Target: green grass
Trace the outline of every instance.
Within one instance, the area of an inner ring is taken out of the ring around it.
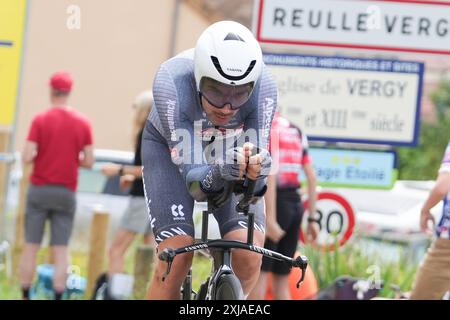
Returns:
[[[3,300],[13,300],[20,299],[21,296],[19,283],[15,278],[9,279],[6,277],[5,272],[0,272],[0,299]]]
[[[398,285],[402,291],[410,291],[417,269],[417,263],[411,263],[405,251],[400,249],[398,253],[400,258],[397,263],[383,261],[381,253],[368,255],[356,237],[351,242],[336,250],[324,252],[310,246],[304,246],[300,248],[301,252],[308,257],[312,269],[318,282],[319,288],[324,288],[331,284],[338,276],[347,275],[367,279],[379,279],[383,281],[385,285],[381,292],[381,296],[386,297],[393,297],[395,292],[389,288],[390,284]],[[194,258],[193,267],[193,289],[197,290],[202,282],[204,282],[211,272],[211,260],[200,254],[196,254]],[[0,271],[0,300],[9,299],[20,299],[21,295],[19,282],[17,278],[7,279],[4,271]],[[81,276],[86,277],[87,273],[87,264],[88,256],[87,252],[71,251],[72,265],[78,266],[81,272]],[[126,263],[125,268],[127,273],[133,274],[135,253],[141,239],[136,239],[126,255]],[[38,253],[38,264],[47,262],[48,250],[45,248]]]
[[[364,248],[359,241],[355,239],[341,248],[337,248],[332,251],[321,251],[316,248],[309,246],[301,248],[303,254],[307,256],[320,288],[324,288],[330,285],[338,276],[347,275],[359,278],[371,280],[380,280],[385,284],[379,296],[391,298],[396,294],[391,288],[391,285],[399,286],[400,290],[404,292],[410,291],[418,268],[418,263],[412,263],[410,258],[405,250],[399,248],[398,252],[399,258],[397,262],[388,261],[382,258],[381,252],[377,254],[373,253],[369,255],[365,252]]]
[[[10,278],[7,278],[5,270],[0,270],[0,300],[16,300],[21,299],[20,281],[15,275]],[[193,287],[195,291],[206,278],[210,274],[211,267],[211,263],[209,259],[199,254],[196,254],[193,263]],[[80,270],[80,276],[87,278],[87,273],[88,253],[79,251],[71,251],[70,255],[71,259],[71,264]],[[141,242],[141,238],[137,238],[127,252],[125,260],[125,269],[128,274],[133,274],[134,270],[135,253],[138,246]],[[37,265],[47,263],[48,259],[48,248],[43,248],[38,252],[37,261]],[[132,297],[137,299],[141,299],[144,297]],[[107,266],[105,263],[105,271]]]
[[[193,290],[197,291],[202,283],[206,281],[206,280],[210,274],[212,269],[212,261],[208,258],[203,255],[197,253],[194,257],[193,265],[192,269],[193,285]]]
[[[14,275],[8,279],[5,272],[0,272],[0,300],[16,300],[21,299],[21,295],[20,282],[17,276]],[[71,252],[71,260],[72,265],[79,266],[81,270],[81,275],[86,277],[87,254],[80,252]],[[37,265],[47,263],[48,259],[48,248],[43,248],[38,252],[37,261]],[[15,273],[19,272],[12,272]]]

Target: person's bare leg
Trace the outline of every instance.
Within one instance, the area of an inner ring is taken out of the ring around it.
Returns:
[[[269,273],[264,271],[260,271],[260,274],[256,284],[253,289],[250,293],[248,297],[248,300],[265,300],[266,292],[267,292],[268,276]]]
[[[56,245],[51,247],[53,251],[54,263],[55,269],[53,283],[55,292],[62,293],[64,292],[66,286],[67,274],[69,263],[68,247],[61,245]]]
[[[232,267],[240,281],[243,289],[244,295],[247,297],[255,285],[258,279],[260,271],[262,259],[261,255],[257,253],[240,249],[232,251]],[[237,229],[225,234],[224,239],[231,240],[235,240],[245,242],[247,241],[247,229]],[[263,233],[255,229],[254,234],[254,239],[253,241],[256,246],[263,246],[265,237]]]
[[[155,269],[152,281],[148,291],[147,298],[150,300],[180,300],[180,292],[181,286],[187,274],[192,263],[193,253],[184,253],[175,257],[171,269],[170,273],[163,283],[162,278],[167,269],[167,263],[158,259],[156,260]],[[158,246],[158,255],[166,248],[171,248],[175,249],[181,247],[193,244],[194,239],[190,236],[184,235],[179,235],[167,239],[161,242]]]
[[[290,300],[292,299],[289,288],[289,275],[279,275],[273,274],[272,282],[273,294],[275,300]]]
[[[148,233],[150,234],[145,234],[143,239],[143,243],[150,246],[155,247],[156,244],[154,235],[152,234],[154,233]]]
[[[143,240],[144,245],[146,245],[155,249],[156,245],[155,237],[154,237],[153,233],[148,233],[150,234],[145,234]],[[157,260],[156,251],[157,250],[154,250],[153,263]]]
[[[28,289],[31,287],[35,271],[36,265],[36,259],[37,253],[40,248],[40,244],[26,243],[23,249],[20,260],[20,282],[23,289]]]
[[[132,243],[136,235],[136,233],[125,229],[119,228],[116,233],[114,237],[113,241],[109,250],[109,275],[111,276],[117,273],[124,273],[125,270],[124,265],[125,255],[127,250]]]

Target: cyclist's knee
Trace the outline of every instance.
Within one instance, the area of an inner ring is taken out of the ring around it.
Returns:
[[[167,286],[172,286],[179,287],[187,275],[192,262],[193,253],[187,253],[176,257],[175,258],[171,268],[170,273],[164,281]],[[161,283],[163,282],[163,277],[167,270],[167,262],[159,261],[156,267],[154,275],[154,281]]]
[[[258,276],[261,267],[262,259],[260,254],[255,253],[248,251],[240,250],[236,250],[233,254],[233,267],[241,280],[248,280]]]
[[[258,253],[245,250],[237,250],[233,252],[232,262],[233,260],[233,267],[241,281],[250,280],[254,279],[258,277],[261,266],[262,260],[262,256]],[[244,242],[248,241],[247,240],[247,229],[238,229],[230,232],[225,235],[225,238],[231,240],[236,240]],[[253,243],[257,246],[263,246],[264,242],[264,234],[259,231],[254,231]]]
[[[183,280],[187,273],[192,263],[193,257],[193,253],[191,252],[189,253],[185,253],[178,255],[175,257],[171,268],[170,275],[168,276],[166,281],[173,281],[178,282]],[[193,238],[189,236],[174,236],[176,237],[169,238],[160,243],[158,247],[157,254],[158,255],[166,248],[177,248],[193,244]],[[158,260],[155,271],[156,280],[161,281],[163,276],[167,269],[168,264],[164,261]]]

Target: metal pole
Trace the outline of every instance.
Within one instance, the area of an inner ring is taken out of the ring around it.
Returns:
[[[250,246],[251,245],[253,244],[254,228],[254,214],[253,212],[249,212],[247,213],[248,219],[248,225],[247,242]]]
[[[17,121],[21,95],[22,89],[22,82],[24,70],[23,66],[26,46],[26,37],[28,30],[28,20],[30,9],[30,0],[25,0],[25,14],[23,23],[24,27],[22,37],[22,47],[21,52],[18,82],[17,92],[16,99],[16,106],[14,112],[14,116],[12,124],[12,131],[9,138],[7,149],[9,154],[14,154],[15,150],[15,146],[17,131],[17,127],[16,123]],[[5,219],[9,189],[10,171],[12,170],[7,170],[5,184],[5,200],[0,212],[0,239],[5,238]],[[11,168],[11,164],[7,167],[10,169]]]
[[[177,38],[178,22],[179,18],[180,6],[182,0],[175,0],[175,6],[172,18],[171,37],[169,52],[169,58],[173,57],[176,53],[176,42]]]
[[[202,212],[202,231],[201,238],[202,242],[206,242],[208,238],[208,224],[209,210],[206,210]]]
[[[0,167],[0,193],[0,199],[1,205],[0,210],[0,241],[6,239],[6,231],[5,233],[6,225],[6,214],[8,198],[9,190],[9,184],[11,167],[15,159],[13,154],[5,153],[0,153],[0,166],[3,166],[3,168]],[[10,134],[6,134],[6,139],[10,141]],[[9,149],[9,146],[7,144],[6,149]],[[4,175],[2,172],[4,169]],[[2,139],[0,136],[0,140]],[[8,142],[5,143],[8,144]]]

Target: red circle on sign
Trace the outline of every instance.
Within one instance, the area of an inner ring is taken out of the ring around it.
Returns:
[[[333,200],[339,203],[345,210],[347,214],[348,220],[348,227],[343,236],[339,242],[339,246],[341,246],[347,242],[350,238],[353,232],[355,224],[355,218],[354,211],[351,206],[349,202],[344,198],[338,194],[330,192],[320,192],[317,196],[317,201],[322,200]],[[301,229],[299,235],[299,240],[306,244],[305,239]],[[327,246],[322,246],[323,249],[327,249],[331,251],[335,249],[335,245],[329,245]],[[304,208],[308,208],[308,199],[303,204]]]

